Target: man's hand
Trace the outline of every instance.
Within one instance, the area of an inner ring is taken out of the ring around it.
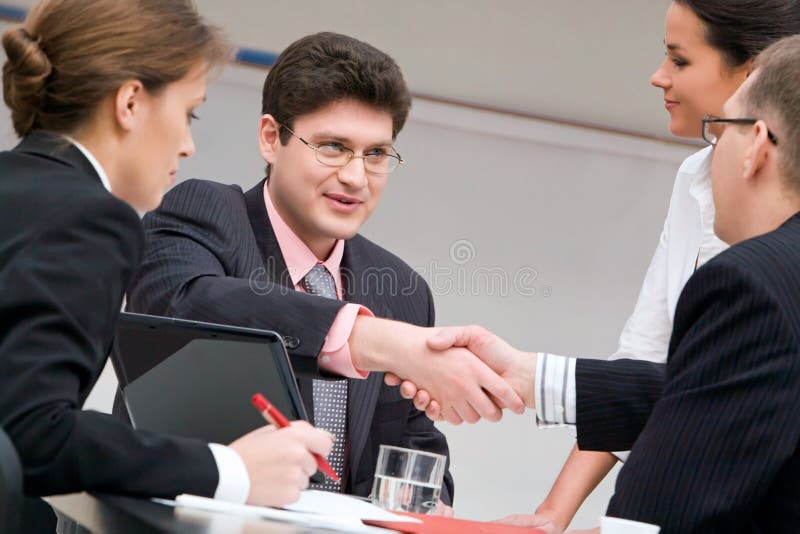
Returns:
[[[508,382],[523,400],[527,408],[533,408],[535,404],[534,386],[536,363],[536,355],[521,352],[511,346],[503,340],[482,327],[476,326],[446,327],[439,330],[427,343],[428,347],[434,350],[447,350],[453,347],[464,347],[479,357],[490,367]],[[386,385],[399,386],[403,398],[412,399],[416,408],[425,412],[431,420],[442,420],[443,416],[440,404],[435,396],[412,380],[402,381],[397,375],[387,374],[385,380]]]
[[[310,478],[317,470],[317,464],[312,452],[326,457],[330,452],[334,437],[329,433],[315,428],[305,421],[296,421],[288,427],[276,430],[272,425],[259,428],[241,437],[229,445],[243,460],[250,479],[250,493],[247,500],[248,504],[280,507],[297,501],[302,490],[308,487]]]
[[[466,349],[451,343],[450,347],[432,348],[428,342],[439,330],[418,327],[406,323],[362,316],[357,319],[349,340],[353,364],[359,369],[366,371],[386,371],[413,382],[437,400],[440,414],[443,419],[456,425],[464,421],[474,423],[482,418],[497,422],[502,416],[502,409],[509,409],[521,414],[525,408],[524,401],[509,383]]]

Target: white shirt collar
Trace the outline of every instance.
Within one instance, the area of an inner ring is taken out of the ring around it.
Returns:
[[[710,166],[710,163],[713,152],[713,146],[707,146],[688,157],[681,163],[679,170],[680,173],[689,175],[696,174],[707,174]]]
[[[90,163],[100,178],[103,185],[107,191],[111,192],[111,186],[107,175],[99,162],[92,154],[89,150],[73,138],[67,136],[67,139],[77,147]]]

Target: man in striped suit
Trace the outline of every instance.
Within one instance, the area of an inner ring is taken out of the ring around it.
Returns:
[[[340,483],[327,481],[316,488],[365,496],[371,492],[380,444],[385,444],[449,454],[445,436],[393,388],[385,386],[379,371],[410,367],[418,381],[423,374],[439,377],[435,387],[449,391],[450,406],[488,418],[501,416],[488,394],[525,409],[517,395],[483,363],[463,349],[456,349],[443,358],[431,353],[425,344],[435,317],[432,293],[423,279],[401,259],[357,233],[378,204],[390,173],[403,161],[392,146],[407,118],[412,100],[398,65],[384,52],[346,35],[324,32],[300,38],[283,51],[267,75],[262,92],[262,114],[258,135],[259,149],[267,165],[267,176],[250,190],[206,180],[188,180],[171,189],[158,209],[143,216],[146,244],[143,261],[128,290],[129,311],[274,330],[284,337],[311,422],[336,436],[329,460],[342,479]],[[453,479],[446,469],[440,500],[450,506],[454,493]],[[245,475],[231,478],[230,487],[240,496],[250,482]],[[114,413],[128,414],[120,395]]]
[[[716,213],[715,233],[733,246],[700,268],[688,282],[677,305],[667,366],[634,360],[604,361],[522,353],[483,329],[472,327],[449,329],[428,342],[433,347],[466,346],[512,383],[543,424],[575,424],[581,450],[633,450],[619,474],[607,515],[661,525],[662,533],[713,532],[800,532],[800,35],[776,43],[759,58],[750,77],[723,107],[723,118],[707,117],[703,122],[704,138],[715,146],[711,172]],[[435,419],[439,408],[420,390],[415,403]],[[408,396],[415,389],[406,383]]]

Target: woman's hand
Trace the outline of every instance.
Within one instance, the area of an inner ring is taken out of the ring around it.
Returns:
[[[276,429],[270,425],[254,430],[235,441],[228,446],[241,457],[245,465],[250,481],[250,492],[247,500],[248,504],[280,507],[297,501],[302,490],[308,487],[310,478],[317,470],[317,463],[313,453],[326,457],[330,452],[333,442],[333,437],[330,433],[315,428],[305,421],[296,421],[286,428]]]

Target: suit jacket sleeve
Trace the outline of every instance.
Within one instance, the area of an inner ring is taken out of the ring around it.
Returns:
[[[18,449],[23,464],[25,492],[33,496],[89,490],[170,497],[183,492],[212,496],[219,477],[209,446],[199,441],[169,438],[131,429],[128,425],[107,415],[80,409],[103,367],[124,291],[142,247],[137,214],[106,193],[83,200],[79,209],[67,208],[53,217],[4,268],[3,297],[0,301],[0,322],[5,328],[0,334],[0,422]]]
[[[662,525],[662,532],[734,532],[744,527],[780,470],[793,455],[800,431],[800,364],[796,334],[783,309],[763,284],[732,262],[716,261],[699,270],[687,285],[679,303],[664,390],[617,479],[616,492],[609,506],[608,514]]]
[[[576,424],[578,445],[581,450],[606,451],[617,451],[630,450],[642,430],[662,392],[666,365],[640,360],[600,360],[578,359],[576,363]]]
[[[203,181],[193,180],[179,185],[167,194],[159,209],[144,216],[147,252],[129,292],[129,308],[133,311],[219,323],[222,316],[228,324],[258,328],[270,328],[285,337],[292,336],[300,343],[290,350],[293,366],[298,373],[314,375],[318,372],[317,359],[329,330],[344,302],[330,299],[320,299],[268,280],[263,271],[247,272],[242,249],[257,250],[241,192],[230,187]]]

